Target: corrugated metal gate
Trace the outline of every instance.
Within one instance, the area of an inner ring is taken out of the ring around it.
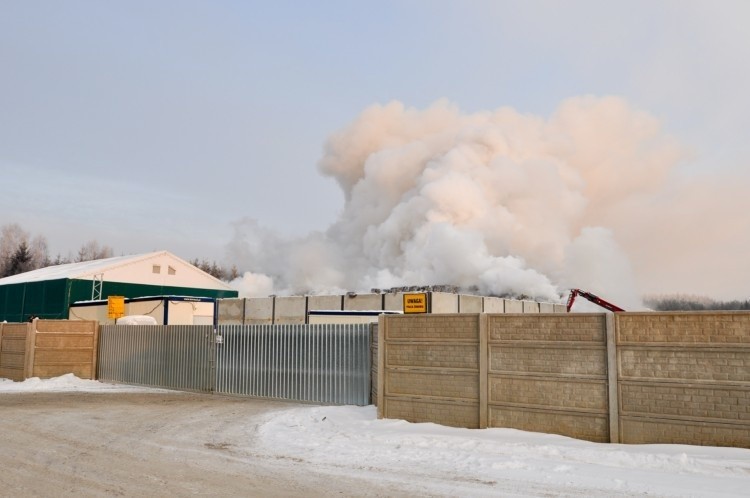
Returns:
[[[216,392],[340,404],[352,404],[365,405],[369,403],[371,362],[369,352],[370,344],[369,325],[289,325],[223,326],[219,328],[223,343],[217,345],[217,377]]]
[[[100,328],[98,363],[98,380],[191,391],[211,392],[214,386],[213,363],[214,353],[213,349],[214,331],[212,326],[149,326],[107,325]]]
[[[306,325],[220,326],[215,333],[211,326],[101,326],[98,367],[100,380],[193,391],[254,396],[326,403],[367,405],[370,401],[371,358],[370,353],[370,324],[348,324],[344,325]]]

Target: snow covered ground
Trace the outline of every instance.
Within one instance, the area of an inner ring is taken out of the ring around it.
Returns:
[[[559,436],[506,429],[469,430],[444,427],[434,424],[414,424],[396,420],[377,420],[375,407],[304,406],[290,405],[289,409],[266,414],[247,421],[246,433],[253,434],[255,448],[273,456],[313,463],[318,469],[334,476],[372,476],[373,481],[385,479],[414,489],[416,494],[434,494],[472,496],[559,496],[611,495],[702,496],[750,496],[750,449],[670,445],[621,445],[592,443]],[[154,392],[159,390],[101,383],[67,375],[49,380],[30,379],[20,384],[0,378],[0,393],[46,391]]]

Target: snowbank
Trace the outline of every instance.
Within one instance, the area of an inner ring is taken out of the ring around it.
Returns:
[[[80,379],[71,373],[58,377],[50,379],[41,379],[37,377],[30,378],[20,382],[15,382],[9,379],[0,378],[0,393],[27,392],[140,392],[170,392],[166,390],[119,384],[104,383],[99,381]]]
[[[248,445],[247,454],[267,454],[285,461],[300,461],[330,475],[372,475],[373,480],[394,482],[400,489],[413,489],[415,494],[435,494],[481,496],[511,495],[516,496],[586,496],[637,495],[721,497],[746,496],[750,485],[750,449],[670,445],[633,445],[599,444],[553,435],[506,429],[473,430],[452,428],[431,424],[414,424],[399,420],[377,420],[375,407],[305,406],[274,412],[262,418],[249,417],[239,433],[248,435],[247,442],[236,441],[238,446]],[[110,384],[77,378],[70,374],[45,380],[34,378],[18,383],[0,378],[0,394],[37,391],[54,392],[166,392],[158,389]],[[205,425],[216,424],[207,410]]]
[[[560,436],[507,429],[474,430],[451,428],[428,423],[414,424],[399,420],[377,420],[375,406],[363,407],[308,407],[290,410],[269,419],[259,428],[262,443],[268,451],[283,449],[283,454],[322,464],[335,473],[337,469],[349,467],[367,468],[388,473],[408,473],[417,481],[423,476],[435,475],[452,476],[457,480],[478,484],[476,489],[467,490],[471,495],[494,494],[492,483],[509,480],[521,483],[519,491],[529,488],[569,490],[585,490],[599,495],[648,493],[663,496],[746,496],[750,481],[750,449],[671,445],[626,445],[593,443]]]

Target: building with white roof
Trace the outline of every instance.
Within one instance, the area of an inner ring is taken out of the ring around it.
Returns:
[[[152,296],[180,296],[214,298],[230,298],[238,295],[229,285],[165,250],[145,254],[115,257],[48,267],[0,279],[0,321],[17,322],[26,321],[32,316],[53,319],[68,319],[70,305],[77,302],[106,300],[110,296],[121,296],[130,299]]]

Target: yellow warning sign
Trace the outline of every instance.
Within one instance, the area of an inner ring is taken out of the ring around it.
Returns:
[[[405,314],[410,313],[427,313],[427,293],[418,293],[416,294],[404,294],[403,299],[403,311]]]
[[[108,318],[112,319],[116,319],[125,316],[125,309],[124,296],[108,296]]]

